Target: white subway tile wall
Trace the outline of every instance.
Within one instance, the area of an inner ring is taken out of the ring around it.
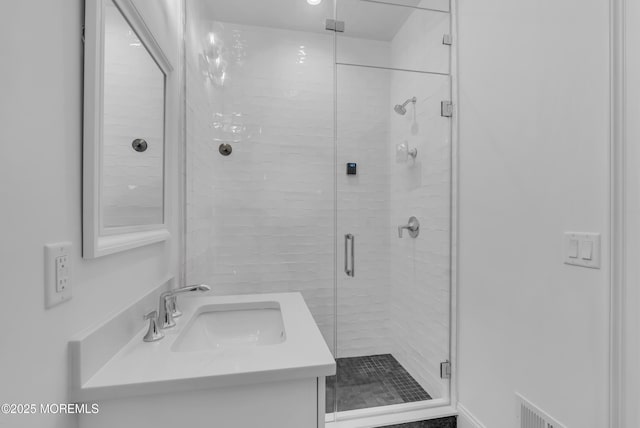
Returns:
[[[330,347],[333,348],[334,231],[333,173],[333,56],[332,56],[332,39],[328,35],[196,20],[189,23],[187,150],[188,150],[188,216],[187,278],[192,282],[209,282],[217,294],[301,291]],[[208,54],[219,59],[217,63],[225,67],[224,80],[216,68],[216,58],[202,58],[211,49],[211,41],[221,47],[218,52]],[[234,150],[227,158],[218,153],[218,144],[229,141]]]

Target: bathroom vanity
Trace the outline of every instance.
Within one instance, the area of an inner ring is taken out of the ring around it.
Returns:
[[[70,343],[72,362],[72,401],[86,403],[99,403],[99,413],[79,415],[79,428],[135,427],[157,428],[178,426],[240,428],[259,426],[269,428],[315,428],[324,426],[325,377],[335,374],[335,361],[300,293],[233,296],[186,296],[179,298],[182,314],[174,328],[163,330],[164,338],[154,342],[143,342],[146,329],[139,330],[127,344],[98,367],[96,355],[105,351],[95,349],[107,346],[101,339],[114,327],[107,323],[79,337]]]

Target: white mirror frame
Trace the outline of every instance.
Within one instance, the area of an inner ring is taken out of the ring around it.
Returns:
[[[167,123],[166,116],[167,106],[166,83],[173,68],[135,6],[131,0],[86,0],[85,13],[84,101],[83,170],[83,258],[90,259],[158,242],[166,240],[170,237],[167,220],[169,213],[167,203],[167,193],[168,183],[166,171],[168,166],[167,154]],[[104,47],[105,8],[108,1],[113,1],[161,70],[165,76],[165,103],[163,178],[163,224],[119,227],[109,228],[107,233],[101,228],[102,200],[101,195],[103,136]]]

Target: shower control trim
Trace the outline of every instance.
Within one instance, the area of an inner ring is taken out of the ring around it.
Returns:
[[[345,234],[344,264],[344,270],[346,275],[353,277],[355,276],[355,239],[354,235],[350,234]],[[350,253],[350,258],[348,257]]]
[[[408,230],[409,236],[415,239],[419,235],[420,227],[419,221],[415,216],[410,217],[407,225],[398,226],[398,234],[399,238],[403,238],[403,230]]]

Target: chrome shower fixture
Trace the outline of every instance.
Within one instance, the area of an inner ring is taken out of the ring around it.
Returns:
[[[414,104],[414,106],[417,101],[417,97],[413,97],[405,101],[402,105],[398,104],[394,106],[394,111],[400,115],[405,115],[406,113],[406,105],[410,103],[410,102]]]
[[[396,162],[401,163],[407,163],[410,156],[414,161],[417,156],[417,148],[409,148],[409,143],[405,140],[404,142],[396,145]]]

